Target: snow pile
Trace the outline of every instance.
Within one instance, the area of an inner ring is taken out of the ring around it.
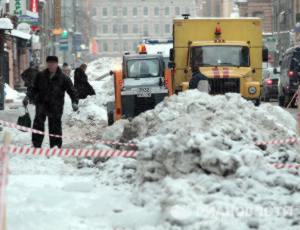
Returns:
[[[135,204],[143,207],[160,206],[159,229],[170,229],[170,226],[177,226],[177,229],[280,229],[299,229],[300,209],[300,181],[297,170],[277,170],[269,162],[300,163],[299,146],[268,147],[265,151],[255,145],[255,141],[262,140],[280,139],[296,135],[296,126],[294,118],[282,109],[269,106],[256,107],[236,94],[228,94],[224,96],[212,96],[195,91],[189,91],[167,99],[153,110],[145,113],[136,118],[130,123],[126,123],[122,139],[136,138],[139,142],[139,154],[137,168],[137,190],[133,200]],[[109,133],[112,128],[107,128]]]
[[[22,99],[26,96],[25,95],[24,93],[20,93],[11,88],[8,84],[5,84],[5,98],[6,100],[10,100],[15,101],[13,102],[24,100]]]
[[[121,64],[121,58],[105,57],[101,58],[100,58],[88,64],[88,67],[86,73],[91,81],[102,76],[105,74],[107,74]]]

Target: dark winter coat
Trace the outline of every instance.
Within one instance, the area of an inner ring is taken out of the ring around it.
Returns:
[[[189,89],[197,89],[198,87],[198,85],[199,81],[204,80],[208,80],[208,78],[200,72],[198,71],[194,72],[193,71],[192,77],[189,83]]]
[[[30,67],[24,71],[21,75],[21,77],[25,84],[25,87],[32,87],[34,80],[39,71],[35,68]]]
[[[76,91],[70,78],[63,74],[59,67],[56,73],[50,80],[50,73],[47,69],[43,71],[38,73],[32,87],[28,91],[27,96],[33,101],[36,106],[41,106],[47,108],[47,114],[50,115],[52,114],[61,115],[63,112],[65,93],[66,92],[68,93],[73,103],[78,104],[78,95]]]
[[[78,67],[75,71],[74,78],[74,85],[78,93],[79,99],[84,99],[88,96],[90,95],[94,95],[96,94],[92,86],[89,84],[87,75],[85,73],[83,69],[79,68]]]

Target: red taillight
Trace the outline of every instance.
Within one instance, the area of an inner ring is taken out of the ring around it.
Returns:
[[[269,80],[266,80],[266,84],[268,85],[272,85],[273,81],[271,79],[267,79]]]
[[[124,81],[122,80],[120,80],[119,84],[122,89],[124,85]]]
[[[288,74],[289,77],[294,77],[295,73],[294,71],[289,71]]]

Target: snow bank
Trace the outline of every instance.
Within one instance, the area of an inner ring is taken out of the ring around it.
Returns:
[[[282,109],[269,106],[256,107],[236,94],[228,94],[224,96],[212,96],[195,91],[189,91],[167,99],[153,110],[142,114],[130,123],[125,124],[123,139],[129,138],[136,138],[139,142],[139,154],[137,166],[137,189],[135,196],[135,204],[145,207],[156,205],[160,207],[160,229],[168,229],[172,226],[176,226],[180,229],[279,229],[299,229],[300,208],[300,179],[296,176],[298,172],[291,170],[278,170],[270,166],[270,162],[300,162],[299,146],[268,147],[265,151],[254,145],[256,140],[280,139],[296,135],[296,127],[294,118]]]
[[[93,80],[103,75],[108,73],[115,68],[115,67],[120,65],[121,63],[121,58],[105,57],[101,58],[100,58],[88,64],[88,67],[86,72],[90,80]]]
[[[20,93],[11,88],[8,84],[5,84],[5,95],[6,93],[5,98],[6,100],[10,100],[15,101],[13,102],[24,100],[22,99],[26,96],[25,95],[24,93]]]

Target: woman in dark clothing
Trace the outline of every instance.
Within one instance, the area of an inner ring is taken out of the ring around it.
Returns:
[[[89,84],[87,75],[85,73],[87,66],[86,64],[82,64],[80,67],[75,70],[74,81],[74,85],[78,93],[79,97],[79,99],[83,99],[87,98],[87,96],[96,94],[92,86]]]

